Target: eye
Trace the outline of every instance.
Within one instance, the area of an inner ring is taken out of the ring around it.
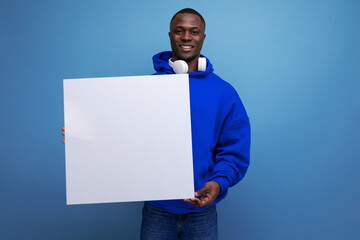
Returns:
[[[181,34],[183,31],[179,29],[178,29],[174,31],[176,35],[177,34]]]
[[[198,35],[200,33],[197,31],[192,31],[192,33],[191,31],[192,35]]]

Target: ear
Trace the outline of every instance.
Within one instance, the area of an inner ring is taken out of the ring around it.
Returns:
[[[202,44],[204,43],[206,36],[205,32],[203,35]]]
[[[169,37],[170,39],[170,36],[171,32],[168,32]]]

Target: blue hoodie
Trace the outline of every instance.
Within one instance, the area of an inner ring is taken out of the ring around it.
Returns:
[[[194,176],[195,191],[201,189],[209,181],[215,181],[221,186],[221,191],[213,205],[219,202],[226,196],[228,188],[239,182],[244,176],[247,170],[249,163],[250,139],[250,129],[249,120],[244,107],[235,89],[229,84],[213,73],[213,66],[207,58],[207,69],[203,72],[189,72],[189,79],[191,120]],[[200,211],[207,209],[209,206],[198,208],[182,199],[178,200],[150,201],[149,203],[168,212],[176,214],[183,214]],[[153,56],[154,67],[157,72],[154,74],[174,74],[174,72],[168,64],[168,60],[172,57],[172,52],[171,51],[161,52]]]

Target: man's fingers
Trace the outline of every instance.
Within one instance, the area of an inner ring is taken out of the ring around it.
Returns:
[[[63,125],[62,130],[62,135],[65,136],[65,127]],[[61,141],[64,143],[62,144],[65,144],[65,140]]]
[[[213,200],[210,199],[212,199],[211,196],[205,195],[207,196],[203,195],[199,200],[199,198],[185,199],[183,200],[186,202],[190,203],[196,207],[202,207],[212,204]]]
[[[220,187],[217,182],[211,181],[209,182],[207,182],[204,187],[195,192],[195,198],[190,199],[186,199],[185,201],[192,204],[197,207],[202,207],[210,205],[214,202],[220,191]]]
[[[196,198],[192,198],[190,199],[184,199],[187,200],[189,202],[195,202],[199,203],[202,201],[200,199]]]
[[[201,200],[197,198],[193,198],[191,199],[184,199],[184,201],[190,203],[196,207],[200,207],[201,205]]]

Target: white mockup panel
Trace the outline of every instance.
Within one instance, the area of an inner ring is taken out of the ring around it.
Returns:
[[[79,79],[64,79],[64,101],[66,134],[65,138],[66,174],[66,184],[67,204],[99,203],[154,200],[194,198],[194,187],[192,151],[189,88],[189,81],[187,73],[176,75],[161,75]]]

